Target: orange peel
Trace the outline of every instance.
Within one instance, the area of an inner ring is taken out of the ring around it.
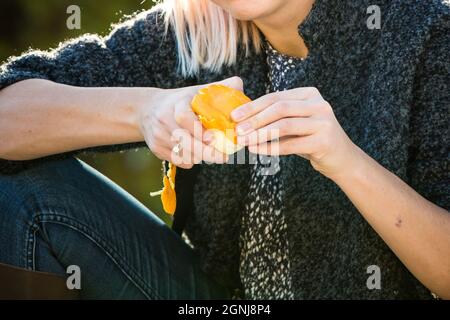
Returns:
[[[203,126],[212,132],[215,140],[212,144],[214,148],[225,154],[232,155],[244,147],[237,144],[237,137],[235,131],[236,124],[231,117],[231,112],[237,108],[251,101],[243,92],[223,85],[216,84],[212,84],[200,90],[194,97],[191,103],[191,107],[193,111],[198,117]],[[163,189],[157,192],[150,193],[151,197],[160,195],[164,211],[170,215],[174,215],[177,204],[175,187],[176,171],[176,165],[169,163],[168,169],[165,173],[163,179]]]
[[[165,174],[163,178],[163,189],[159,191],[149,194],[152,196],[156,196],[160,195],[163,208],[166,213],[170,215],[174,215],[176,208],[177,202],[175,188],[176,166],[169,162],[169,168]]]

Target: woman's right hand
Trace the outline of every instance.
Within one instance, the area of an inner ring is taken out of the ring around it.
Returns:
[[[218,151],[210,145],[212,142],[212,135],[205,131],[197,117],[191,109],[191,101],[201,88],[207,86],[205,85],[174,89],[163,89],[152,92],[152,96],[138,108],[138,120],[142,134],[148,146],[154,155],[162,160],[166,160],[171,162],[177,166],[185,169],[189,169],[202,161],[221,164],[228,162],[228,156]],[[239,90],[243,90],[243,84],[241,79],[237,77],[233,77],[217,83],[219,83]],[[181,151],[177,154],[173,149],[178,145]]]

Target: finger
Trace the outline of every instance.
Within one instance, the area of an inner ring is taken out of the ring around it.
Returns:
[[[245,135],[253,131],[263,127],[280,119],[292,117],[310,117],[321,110],[317,107],[322,102],[322,98],[313,98],[305,101],[299,100],[284,100],[276,102],[260,112],[242,122],[237,125],[236,129],[237,135]]]
[[[166,129],[161,128],[157,131],[153,131],[151,138],[153,142],[152,153],[160,159],[169,161],[182,168],[189,169],[195,164],[201,163],[204,159],[208,160],[212,163],[224,163],[228,161],[227,156],[215,150],[214,148],[203,146],[200,141],[196,140],[190,134],[187,130],[182,129],[178,129],[176,134],[173,134],[170,139],[166,138],[170,136]],[[181,151],[177,155],[174,149],[179,143]]]
[[[209,147],[211,148],[204,148],[203,153],[203,158],[206,163],[210,163],[221,164],[227,163],[229,159],[229,156],[217,150],[213,147]],[[208,159],[212,159],[212,161],[210,160],[206,160]]]
[[[249,151],[256,154],[274,156],[278,156],[296,154],[300,154],[304,156],[307,156],[313,153],[317,144],[315,136],[307,136],[305,137],[298,137],[286,138],[279,141],[269,142],[259,144],[253,146],[249,146]]]
[[[274,122],[262,128],[252,132],[244,136],[238,136],[238,144],[246,146],[255,145],[290,136],[307,136],[316,133],[320,128],[320,121],[312,118],[285,118]]]
[[[183,169],[192,169],[194,165],[195,164],[186,164],[180,163],[182,164],[174,164],[174,165]]]
[[[240,77],[234,76],[215,83],[213,84],[219,84],[227,86],[240,91],[243,91],[243,81]]]
[[[174,162],[188,164],[199,164],[202,160],[201,154],[194,152],[200,142],[192,136],[187,130],[181,128],[173,132],[172,139],[176,141],[176,146],[178,146],[178,151],[177,153],[173,147],[171,157],[173,163]]]
[[[153,147],[152,145],[151,151],[158,159],[163,160],[169,161],[175,164],[175,165],[184,169],[191,169],[194,165],[190,163],[174,162],[172,160],[172,149],[166,148],[168,147],[158,145],[154,145]]]
[[[151,139],[156,142],[155,143],[164,147],[170,150],[174,148],[177,145],[178,141],[179,134],[176,134],[177,130],[181,130],[179,127],[178,129],[173,131],[169,131],[169,128],[161,126],[156,129],[151,131]]]
[[[168,155],[166,159],[168,159],[175,164],[178,163],[178,164],[182,163],[186,165],[194,164],[201,162],[201,158],[197,160],[192,153],[191,143],[194,139],[187,130],[178,127],[170,133],[168,132],[167,128],[162,127],[157,131],[153,131],[153,141],[162,147],[168,150]],[[177,146],[181,149],[179,155],[175,154],[175,148]]]
[[[173,115],[160,118],[154,120],[152,124],[151,132],[151,136],[157,143],[166,147],[170,149],[174,148],[181,140],[190,135],[190,134],[187,130],[182,128],[177,124]]]
[[[190,106],[190,102],[185,100],[178,103],[175,107],[175,120],[178,126],[189,131],[191,135],[200,140],[202,139],[203,132],[203,128],[201,123],[198,118],[192,110]]]
[[[182,162],[187,164],[192,163],[198,164],[204,161],[212,163],[224,163],[228,160],[228,156],[221,153],[216,150],[212,147],[203,143],[201,140],[196,139],[190,135],[187,131],[183,131],[185,132],[178,138],[179,143],[181,147],[181,151],[179,155],[173,154],[171,158],[177,158],[178,162],[182,161]]]
[[[205,144],[191,136],[187,130],[177,127],[177,129],[170,133],[166,127],[160,126],[157,130],[153,130],[149,133],[150,141],[152,141],[154,146],[158,149],[158,158],[168,160],[177,165],[183,164],[188,165],[196,164],[202,161],[208,161],[212,163],[226,163],[228,160],[228,156],[218,151],[214,148]],[[179,155],[174,154],[174,149],[179,143],[181,150]]]
[[[295,89],[271,93],[263,96],[248,103],[234,110],[231,115],[233,120],[237,122],[240,122],[260,112],[265,109],[269,106],[279,101],[286,100],[306,100],[315,97],[319,97],[320,95],[319,91],[315,88],[297,88]]]

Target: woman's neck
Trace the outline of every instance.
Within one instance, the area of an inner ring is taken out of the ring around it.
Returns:
[[[261,31],[272,46],[274,48],[281,53],[296,57],[305,58],[308,54],[308,49],[305,44],[298,31],[298,26],[303,22],[310,12],[315,0],[303,0],[301,1],[288,1],[286,5],[272,15],[264,17],[254,21],[254,22]]]

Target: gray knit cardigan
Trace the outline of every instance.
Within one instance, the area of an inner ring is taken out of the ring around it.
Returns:
[[[448,0],[317,0],[311,12],[299,30],[310,50],[305,73],[288,75],[295,78],[295,87],[315,85],[332,106],[339,122],[352,140],[382,165],[403,179],[418,192],[436,204],[449,210],[450,204],[449,145],[450,68],[450,5]],[[296,156],[282,157],[282,178],[286,187],[286,215],[290,248],[291,272],[295,297],[299,299],[322,298],[400,299],[411,298],[431,298],[430,292],[415,279],[334,183],[312,169],[308,161]],[[215,73],[203,69],[196,77],[184,78],[178,73],[175,41],[172,31],[165,37],[162,19],[158,13],[145,12],[116,27],[108,37],[89,35],[64,43],[51,52],[31,51],[4,64],[0,71],[0,89],[24,79],[38,78],[81,87],[148,87],[171,88],[210,82],[236,75],[244,80],[246,92],[252,99],[264,95],[268,72],[264,54],[252,54],[246,57],[241,47],[238,62]],[[204,270],[212,276],[233,288],[239,288],[239,240],[240,216],[248,186],[250,165],[202,165],[190,170],[180,170],[177,185],[179,196],[176,224],[182,226],[197,250]],[[0,160],[1,174],[12,174],[51,159],[72,156],[77,153],[68,153],[33,161],[17,162]],[[378,265],[381,270],[381,290],[369,290],[366,285],[369,265]],[[370,30],[367,26],[367,7],[377,4],[381,10],[381,29]],[[97,151],[110,151],[139,147],[144,144],[133,144],[93,149]]]

